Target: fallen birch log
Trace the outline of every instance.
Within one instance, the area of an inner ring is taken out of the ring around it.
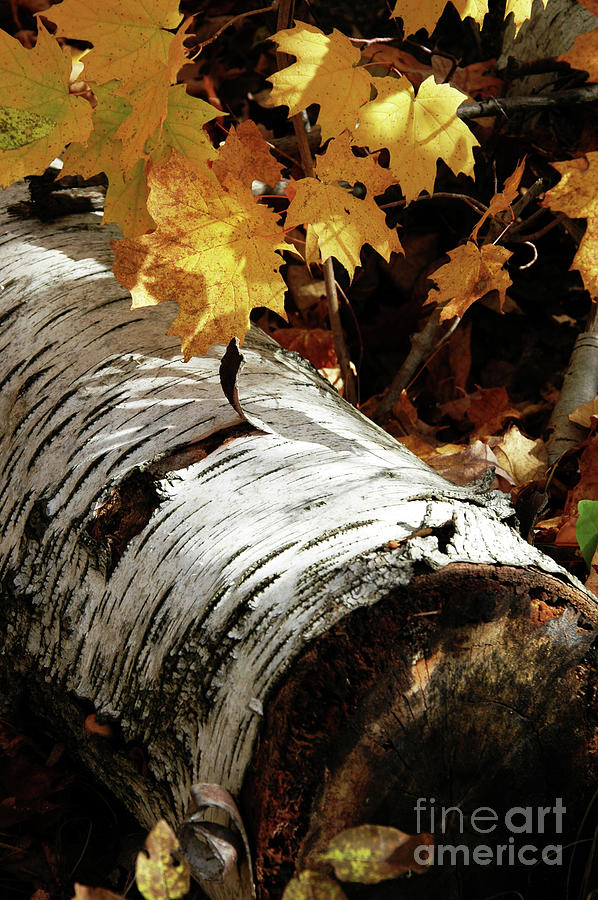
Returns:
[[[337,395],[310,366],[256,330],[240,352],[230,347],[220,385],[222,346],[185,364],[166,332],[172,310],[129,311],[129,298],[111,274],[110,232],[94,214],[75,214],[43,224],[32,215],[25,186],[5,191],[0,275],[2,415],[0,544],[2,653],[0,669],[5,696],[25,698],[148,828],[162,815],[178,828],[188,813],[190,789],[195,782],[221,784],[237,800],[246,826],[259,898],[277,898],[296,865],[306,865],[341,829],[366,822],[394,825],[406,831],[435,830],[415,822],[417,797],[470,812],[483,805],[499,811],[531,804],[551,806],[559,795],[572,811],[585,802],[591,782],[590,703],[596,673],[588,655],[595,633],[597,601],[559,567],[519,537],[507,496],[476,485],[458,487],[446,481]],[[446,866],[400,885],[405,896],[460,896],[461,885],[508,884],[513,870]],[[204,885],[212,897],[252,896],[247,858],[238,875]],[[113,727],[110,740],[87,732],[83,723],[90,712]],[[397,895],[392,881],[371,896]],[[470,825],[457,843],[475,838]]]

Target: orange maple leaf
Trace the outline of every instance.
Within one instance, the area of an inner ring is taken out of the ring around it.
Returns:
[[[199,171],[173,150],[168,160],[150,170],[148,210],[157,224],[156,231],[150,235],[114,242],[114,273],[121,283],[131,290],[134,308],[171,300],[178,302],[179,312],[168,333],[180,335],[185,359],[206,351],[211,344],[235,333],[242,338],[248,327],[251,307],[266,305],[283,316],[285,284],[278,270],[284,261],[278,252],[286,247],[275,213],[257,203],[249,188],[227,173],[221,185],[209,170]]]
[[[472,173],[474,161],[471,149],[479,144],[468,127],[457,116],[457,109],[467,96],[447,84],[437,84],[432,76],[423,82],[416,96],[409,80],[403,76],[399,79],[390,77],[372,79],[379,96],[363,106],[359,113],[359,125],[353,132],[354,143],[375,150],[387,147],[390,153],[390,170],[396,177],[407,200],[415,199],[423,189],[433,192],[437,161],[440,157],[456,172]]]
[[[400,17],[403,21],[404,32],[405,36],[415,33],[419,28],[424,28],[431,34],[446,5],[449,0],[430,0],[425,4],[418,0],[398,0],[392,12],[392,17]],[[488,10],[488,0],[451,0],[462,19],[470,16],[481,25]]]
[[[326,35],[316,27],[297,21],[294,28],[278,32],[273,37],[280,51],[296,56],[297,62],[269,77],[273,87],[267,102],[268,106],[285,105],[289,107],[289,115],[295,115],[313,103],[321,105],[318,120],[324,141],[354,127],[359,115],[359,107],[369,99],[371,78],[366,69],[359,65],[361,57],[360,52],[342,33],[334,29],[331,35]]]
[[[123,139],[122,163],[125,170],[132,168],[143,154],[145,141],[152,136],[166,116],[169,86],[176,80],[177,73],[186,60],[186,52],[183,45],[184,27],[176,35],[171,33],[181,21],[177,0],[147,0],[142,4],[126,4],[118,0],[103,0],[102,5],[91,4],[86,0],[64,0],[61,4],[52,7],[47,16],[57,24],[59,35],[91,42],[94,48],[84,57],[85,78],[92,86],[115,80],[121,84],[115,90],[131,104],[131,113],[120,125],[115,137]]]
[[[578,269],[582,276],[586,288],[594,297],[598,296],[598,269],[595,249],[598,238],[598,195],[596,184],[598,177],[598,151],[587,154],[587,157],[553,164],[562,176],[558,184],[547,192],[542,205],[561,211],[572,218],[587,217],[587,227],[570,268]]]
[[[317,369],[338,367],[338,361],[334,346],[334,338],[331,331],[320,328],[296,328],[276,329],[270,336],[286,349],[297,352],[311,363]]]
[[[259,179],[273,187],[276,183],[282,179],[282,167],[273,156],[257,125],[250,120],[246,120],[235,129],[231,129],[223,146],[219,150],[211,167],[219,179],[229,172],[235,174],[242,182],[250,187],[254,180]]]
[[[169,154],[171,148],[175,149],[189,162],[202,170],[210,160],[216,158],[217,154],[204,128],[205,124],[222,114],[221,110],[202,100],[188,94],[184,84],[176,84],[168,87],[166,116],[158,132],[145,148],[150,154],[152,161],[157,164],[160,160]]]
[[[286,220],[307,225],[306,262],[311,263],[318,261],[313,252],[317,243],[323,261],[333,256],[344,266],[352,279],[356,266],[360,265],[360,250],[367,242],[388,261],[392,252],[403,252],[395,230],[387,227],[384,213],[369,194],[364,198],[355,197],[338,182],[373,184],[372,193],[380,193],[394,180],[388,171],[383,169],[371,158],[357,158],[351,153],[349,135],[343,135],[331,142],[325,154],[317,158],[315,173],[317,177],[301,179],[294,184],[294,197],[288,209]]]
[[[37,44],[33,49],[25,49],[19,41],[0,30],[0,185],[5,188],[26,175],[41,174],[55,156],[59,155],[69,141],[86,141],[92,126],[90,105],[85,99],[69,94],[69,79],[71,72],[71,54],[63,50],[40,22]]]
[[[509,208],[511,204],[517,195],[519,188],[519,184],[525,168],[525,157],[518,165],[512,174],[505,180],[504,187],[502,192],[497,192],[492,198],[488,208],[477,223],[470,236],[472,240],[476,240],[480,228],[487,218],[495,216],[499,213]]]
[[[587,32],[576,37],[572,48],[565,53],[558,57],[559,61],[567,62],[572,68],[588,72],[590,82],[598,82],[598,28],[593,28]],[[595,14],[598,15],[598,8]]]
[[[492,290],[498,290],[502,309],[507,289],[512,283],[507,271],[502,271],[502,267],[512,254],[506,248],[490,244],[478,248],[471,240],[449,252],[450,262],[442,266],[429,276],[437,285],[437,291],[431,291],[428,298],[441,305],[440,320],[462,317],[468,308],[476,301]]]
[[[122,123],[131,113],[131,105],[114,91],[117,81],[103,85],[96,85],[94,93],[98,102],[92,114],[94,128],[86,145],[74,141],[65,151],[62,175],[79,174],[87,178],[104,171],[109,181],[105,201],[103,222],[117,222],[126,237],[133,237],[150,231],[156,226],[147,210],[147,197],[146,158],[140,158],[124,177],[121,163],[122,141],[116,136]],[[162,125],[157,142],[150,155],[154,163],[168,154],[173,146],[189,161],[204,168],[207,161],[217,155],[203,127],[206,122],[220,114],[218,110],[201,100],[187,95],[184,84],[169,87],[168,96],[167,115]]]

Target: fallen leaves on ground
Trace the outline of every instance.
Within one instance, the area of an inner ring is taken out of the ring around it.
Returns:
[[[346,900],[346,895],[339,884],[331,878],[324,874],[314,870],[308,869],[301,872],[288,883],[283,894],[282,900]]]
[[[592,400],[579,406],[570,413],[568,417],[570,421],[588,429],[594,427],[598,424],[598,396]]]
[[[534,440],[527,438],[514,423],[500,439],[498,443],[492,445],[493,451],[499,464],[510,476],[514,484],[521,485],[541,478],[546,472],[548,464],[547,453],[545,443],[540,438]]]
[[[271,333],[271,337],[287,350],[294,351],[298,353],[310,362],[316,369],[329,368],[334,368],[338,366],[338,362],[334,346],[333,334],[330,330],[314,328],[289,328],[287,329],[279,329]]]

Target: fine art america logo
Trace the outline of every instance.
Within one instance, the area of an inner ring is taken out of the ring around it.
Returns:
[[[418,846],[414,853],[415,861],[423,865],[459,865],[534,866],[541,862],[547,865],[562,865],[562,843],[544,843],[550,834],[550,840],[563,833],[563,817],[566,811],[561,798],[556,798],[553,806],[516,806],[500,813],[489,807],[478,807],[467,817],[459,807],[437,807],[435,799],[419,797],[414,808],[417,819],[417,832],[427,831],[435,835],[436,844]],[[451,836],[468,834],[468,843],[443,843],[441,838],[446,837],[448,831]],[[475,839],[476,834],[480,836],[478,844]],[[495,842],[499,834],[501,842]]]

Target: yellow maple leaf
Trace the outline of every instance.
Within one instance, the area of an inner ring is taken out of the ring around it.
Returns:
[[[145,170],[146,162],[141,158],[125,179],[122,173],[120,158],[121,154],[121,142],[115,138],[115,134],[124,118],[130,113],[130,106],[124,99],[115,95],[112,84],[96,86],[95,95],[99,103],[92,112],[93,129],[85,147],[81,142],[72,142],[63,156],[64,164],[62,175],[78,174],[88,178],[104,171],[108,179],[108,187],[105,200],[103,222],[117,222],[126,238],[149,232],[156,226],[147,209],[147,197],[148,193]]]
[[[71,55],[63,50],[40,22],[37,44],[33,49],[25,49],[19,41],[0,30],[0,186],[6,187],[26,175],[41,174],[53,159],[61,153],[68,142],[75,140],[86,141],[92,126],[90,104],[83,98],[69,94],[69,79],[71,71]]]
[[[519,188],[519,184],[525,168],[525,158],[518,165],[514,171],[505,181],[503,191],[497,193],[493,196],[487,209],[478,222],[472,232],[470,236],[472,240],[476,240],[480,228],[487,218],[495,216],[499,213],[509,208],[518,193]]]
[[[418,0],[397,0],[391,16],[403,19],[404,32],[405,36],[415,33],[419,28],[425,28],[430,34],[433,30],[444,9],[447,4],[448,0],[432,0],[425,4]],[[452,0],[452,4],[456,9],[462,19],[471,17],[482,26],[484,17],[488,11],[488,0]]]
[[[510,14],[513,14],[515,27],[515,35],[517,34],[521,26],[526,20],[530,19],[532,10],[533,0],[506,0],[506,4],[504,16],[506,20]],[[541,0],[544,8],[549,0]]]
[[[512,283],[510,277],[502,268],[512,254],[505,247],[489,244],[478,248],[471,240],[449,252],[450,262],[442,266],[429,276],[436,284],[438,289],[430,292],[427,298],[441,305],[440,316],[441,321],[457,316],[462,317],[468,308],[476,301],[492,290],[498,290],[501,308],[504,301],[507,289]]]
[[[224,144],[219,150],[211,167],[220,179],[227,171],[234,174],[245,184],[250,186],[254,180],[259,179],[273,187],[276,183],[282,179],[282,167],[273,156],[257,125],[250,120],[246,120],[235,129],[231,129]]]
[[[396,178],[390,170],[382,167],[373,156],[365,157],[355,156],[351,149],[351,137],[345,133],[330,143],[325,153],[316,159],[316,170],[319,180],[331,183],[342,180],[352,185],[360,181],[367,189],[367,194],[372,197],[382,194],[389,187],[397,183]]]
[[[182,21],[177,0],[145,0],[140,4],[123,3],[119,0],[105,0],[100,4],[90,3],[86,0],[64,0],[58,5],[53,6],[43,14],[57,25],[59,35],[87,41],[93,44],[93,51],[84,58],[86,80],[99,84],[116,79],[126,86],[136,82],[147,76],[152,77],[157,65],[168,70],[170,51],[175,35],[171,33]],[[179,68],[186,59],[183,55]]]
[[[403,252],[395,229],[387,228],[384,213],[369,194],[363,199],[353,196],[348,189],[341,187],[338,182],[369,184],[368,178],[381,178],[380,187],[394,182],[391,175],[370,158],[357,158],[351,153],[349,135],[343,135],[331,142],[325,154],[316,160],[316,178],[304,178],[294,184],[295,195],[288,209],[286,220],[307,225],[306,260],[309,264],[317,261],[314,244],[317,243],[322,260],[334,257],[344,266],[352,279],[356,266],[360,265],[360,252],[363,245],[368,243],[389,262],[391,252]]]
[[[596,245],[598,241],[598,194],[596,185],[598,178],[598,151],[587,154],[586,158],[572,160],[553,164],[562,176],[558,184],[547,193],[542,205],[561,211],[572,218],[587,217],[587,227],[570,268],[579,270],[586,288],[594,298],[598,296],[598,268],[596,260]]]
[[[557,58],[558,60],[567,62],[572,68],[588,72],[589,80],[593,82],[598,81],[598,28],[595,28],[585,33],[577,36],[571,49]]]
[[[436,84],[432,75],[423,82],[416,97],[413,87],[405,76],[398,79],[391,77],[373,79],[378,94],[376,98],[362,107],[359,113],[359,125],[353,132],[355,144],[367,146],[372,150],[387,147],[390,153],[390,169],[400,183],[407,202],[417,197],[422,190],[433,191],[437,161],[440,156],[454,172],[472,173],[474,164],[472,148],[479,145],[468,127],[457,116],[457,108],[466,99],[466,95],[447,84]]]
[[[186,28],[182,26],[169,45],[167,65],[163,65],[160,57],[155,60],[150,73],[142,80],[138,78],[121,86],[120,93],[131,103],[131,114],[124,120],[115,136],[122,140],[123,149],[121,155],[121,161],[125,172],[136,164],[137,160],[150,151],[146,145],[154,136],[166,119],[171,88],[179,70],[186,60],[186,52],[183,45]]]
[[[359,107],[369,99],[371,78],[366,69],[360,65],[360,51],[340,32],[334,29],[331,35],[326,35],[316,27],[297,21],[294,28],[278,32],[273,38],[279,50],[297,58],[295,63],[269,77],[273,87],[268,99],[268,106],[288,105],[290,115],[295,115],[312,103],[319,104],[320,109],[318,117],[323,141],[338,135],[344,130],[353,128],[359,116]]]
[[[118,93],[131,104],[131,113],[121,124],[116,136],[123,141],[122,163],[125,170],[132,168],[143,154],[145,141],[152,136],[166,115],[169,85],[174,82],[178,71],[187,59],[183,45],[184,35],[182,28],[176,35],[171,33],[181,21],[177,0],[146,0],[141,4],[126,4],[118,0],[103,0],[101,5],[91,4],[86,0],[65,0],[47,11],[48,17],[57,24],[59,35],[91,42],[94,48],[83,58],[85,69],[84,79],[93,86],[115,80],[119,82]]]
[[[217,151],[213,146],[203,126],[210,121],[222,115],[222,111],[201,99],[189,95],[184,84],[169,86],[167,98],[167,113],[153,144],[146,145],[146,149],[150,154],[153,163],[157,163],[169,153],[172,147],[189,162],[202,170],[209,161],[217,157]]]
[[[178,302],[179,312],[168,333],[180,335],[185,358],[204,352],[215,342],[227,340],[236,334],[243,338],[249,324],[249,313],[252,307],[266,305],[283,316],[285,284],[278,270],[284,261],[278,252],[286,247],[276,214],[257,203],[249,188],[227,173],[221,185],[207,169],[202,173],[173,150],[168,159],[150,171],[148,209],[158,227],[153,234],[115,242],[113,246],[115,254],[114,271],[120,282],[131,290],[134,308],[171,300]]]
[[[190,875],[189,866],[186,860],[176,862],[172,855],[179,847],[179,842],[173,831],[165,820],[160,820],[146,837],[145,845],[148,853],[140,852],[137,857],[136,866],[136,881],[138,889],[146,900],[176,900],[185,896],[190,888]]]
[[[501,467],[512,477],[514,484],[521,485],[535,479],[541,478],[545,473],[548,465],[546,445],[544,441],[540,439],[532,440],[523,435],[516,425],[511,425],[498,444],[491,447]]]
[[[96,86],[94,92],[98,103],[92,114],[93,130],[85,146],[78,142],[72,143],[65,152],[62,175],[79,174],[87,178],[104,171],[108,179],[103,222],[117,222],[127,238],[150,232],[156,225],[147,210],[147,195],[146,159],[141,157],[123,177],[121,161],[122,141],[117,138],[120,126],[131,113],[130,104],[116,92],[118,81]],[[161,128],[159,139],[151,153],[152,160],[157,161],[165,156],[174,145],[188,161],[205,168],[207,161],[217,155],[202,125],[222,113],[209,104],[188,95],[183,84],[169,87],[167,115]]]

